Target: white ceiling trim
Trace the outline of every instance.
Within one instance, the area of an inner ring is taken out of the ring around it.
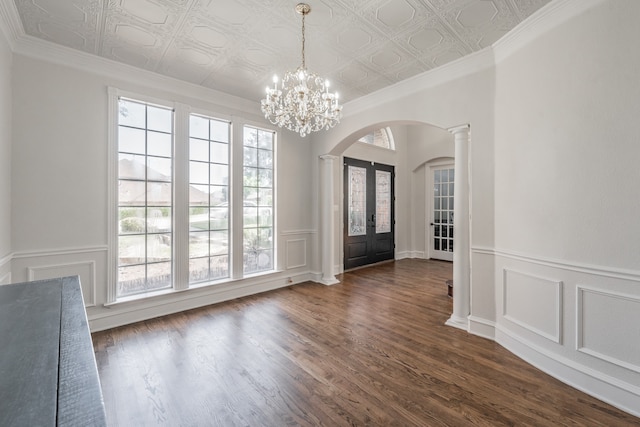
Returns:
[[[11,0],[0,0],[0,29],[7,40],[12,51],[15,50],[16,41],[25,34],[15,3]]]
[[[220,91],[81,51],[73,49],[25,34],[15,3],[11,0],[0,0],[0,27],[7,36],[12,51],[26,56],[80,69],[92,73],[135,84],[168,91],[228,108],[236,108],[240,111],[254,113],[259,116],[259,106],[257,102],[239,97]],[[413,94],[418,90],[428,89],[492,67],[535,38],[579,13],[605,0],[555,0],[542,7],[491,46],[410,78],[346,103],[344,116],[352,115],[377,105]]]
[[[427,90],[459,79],[493,67],[495,64],[493,51],[490,47],[465,56],[436,68],[417,75],[372,93],[360,97],[345,104],[343,111],[344,118],[356,114],[373,107],[398,99],[413,95],[418,91]]]
[[[25,34],[99,56],[249,99],[258,100],[264,96],[264,87],[270,85],[273,72],[282,72],[281,65],[299,63],[299,20],[289,1],[233,0],[13,0]],[[536,10],[553,0],[361,0],[357,2],[346,0],[318,0],[312,5],[315,11],[309,22],[309,63],[312,69],[330,80],[346,102],[487,47]]]
[[[28,35],[23,35],[15,43],[14,53],[35,59],[70,67],[94,74],[108,77],[110,79],[149,88],[155,92],[159,90],[173,93],[181,97],[186,97],[202,101],[219,106],[226,111],[231,110],[237,110],[237,112],[248,113],[261,117],[259,103],[209,88],[112,60],[87,53],[50,42]]]
[[[359,113],[369,108],[412,95],[418,90],[426,90],[475,73],[494,66],[513,54],[529,43],[547,32],[589,9],[608,0],[555,0],[539,9],[491,46],[482,50],[463,57],[459,59],[359,98],[345,104],[344,117]]]

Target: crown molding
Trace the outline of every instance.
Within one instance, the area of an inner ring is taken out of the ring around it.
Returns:
[[[225,109],[232,109],[242,113],[249,113],[261,117],[258,102],[239,97],[220,91],[143,69],[57,44],[28,35],[23,34],[17,40],[12,51],[16,54],[72,68],[132,84],[159,89],[220,106]]]
[[[259,108],[259,103],[223,92],[125,64],[95,55],[73,49],[27,35],[24,30],[18,11],[13,0],[0,0],[0,30],[4,35],[13,53],[69,67],[138,85],[159,88],[195,99],[218,105],[226,109],[234,109],[240,112],[254,114],[258,117],[262,117]]]
[[[494,67],[495,63],[492,49],[488,47],[438,67],[361,97],[344,104],[344,116],[348,117],[382,104],[414,94],[419,91],[430,89],[484,70]]]
[[[441,66],[349,102],[344,104],[344,116],[348,117],[377,106],[414,94],[418,91],[426,90],[493,67],[541,35],[562,24],[568,20],[599,4],[603,3],[608,0],[553,0],[524,20],[508,33],[491,46]]]
[[[549,3],[535,12],[515,27],[491,46],[494,51],[496,65],[532,41],[551,30],[559,26],[574,17],[599,4],[603,3],[608,0],[554,0]]]
[[[8,43],[11,50],[14,51],[18,40],[24,35],[23,27],[17,9],[13,0],[0,0],[0,30],[4,35]]]
[[[436,87],[493,67],[539,36],[587,10],[608,0],[553,0],[523,21],[507,34],[491,46],[441,66],[349,102],[345,104],[345,117],[357,114],[376,106],[414,94],[419,91]],[[0,29],[5,35],[12,51],[18,54],[47,61],[143,86],[157,87],[227,108],[231,107],[243,112],[251,112],[261,117],[257,102],[160,74],[45,41],[25,34],[15,4],[12,0],[0,0]]]

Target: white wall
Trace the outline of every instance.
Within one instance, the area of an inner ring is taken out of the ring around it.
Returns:
[[[12,135],[12,89],[11,85],[12,67],[12,54],[2,28],[0,28],[0,285],[11,282],[10,268],[11,252],[11,160]]]
[[[568,382],[638,415],[640,411],[640,200],[638,188],[640,181],[640,141],[636,124],[640,115],[640,25],[640,2],[633,0],[604,0],[590,3],[590,8],[573,1],[574,16],[506,55],[497,65],[496,76],[495,178],[496,286],[498,342]]]
[[[71,274],[80,274],[91,326],[95,330],[287,285],[289,277],[295,282],[309,279],[316,231],[312,222],[311,203],[311,168],[310,141],[288,132],[279,134],[277,163],[278,257],[280,272],[273,274],[151,299],[135,303],[117,304],[106,309],[107,269],[108,173],[107,168],[108,86],[154,98],[188,104],[197,109],[232,117],[236,121],[247,119],[254,124],[265,125],[255,111],[246,107],[246,101],[221,98],[214,92],[140,71],[140,76],[128,78],[129,73],[111,72],[107,63],[104,73],[87,71],[17,53],[13,57],[14,75],[12,178],[13,188],[12,211],[13,246],[12,277],[13,282]]]
[[[65,67],[17,55],[14,59],[14,116],[13,179],[15,189],[13,197],[13,215],[14,251],[19,252],[105,245],[107,241],[106,227],[107,219],[107,120],[106,84],[100,77]]]
[[[431,172],[430,165],[438,159],[446,159],[453,164],[454,150],[454,143],[453,136],[450,132],[433,126],[423,125],[408,126],[408,146],[407,157],[411,194],[410,198],[411,208],[410,243],[412,257],[429,258],[429,242],[427,242],[427,225],[432,207],[432,203],[429,197],[430,191],[427,184]]]

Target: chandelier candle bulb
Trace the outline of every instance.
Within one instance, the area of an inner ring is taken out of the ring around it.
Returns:
[[[261,102],[261,109],[265,117],[273,124],[298,133],[303,137],[312,132],[324,129],[328,130],[340,122],[342,107],[338,105],[338,95],[329,92],[330,82],[307,69],[305,59],[305,16],[310,13],[311,9],[309,5],[301,3],[295,7],[296,12],[302,15],[302,64],[295,70],[286,72],[282,80],[280,89],[278,89],[278,77],[274,76],[274,89],[267,88],[267,96]]]

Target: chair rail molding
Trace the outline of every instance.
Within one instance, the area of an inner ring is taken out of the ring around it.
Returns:
[[[520,252],[499,249],[477,248],[473,248],[473,252],[488,254],[492,254],[496,256],[555,268],[577,272],[588,274],[640,282],[640,270],[632,270],[599,265],[575,262],[553,258],[544,257]]]

